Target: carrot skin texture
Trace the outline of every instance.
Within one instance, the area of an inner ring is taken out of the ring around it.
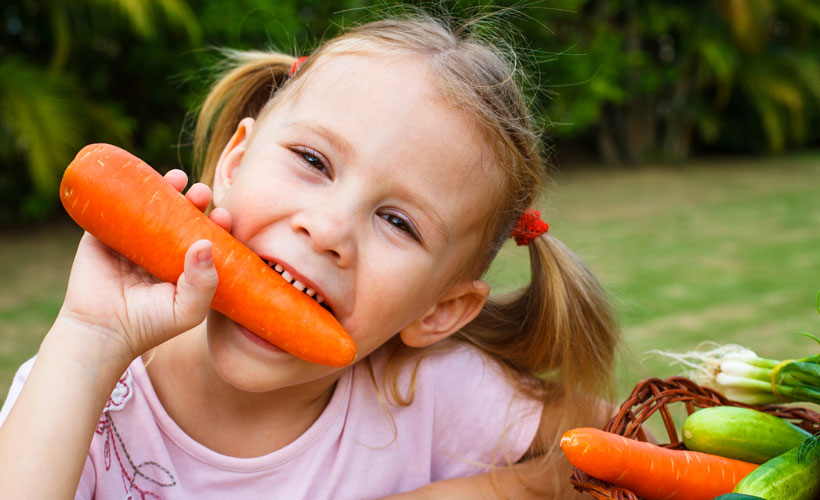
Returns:
[[[198,239],[209,239],[213,246],[212,255],[219,277],[219,282],[211,307],[292,355],[310,362],[339,367],[350,365],[356,358],[356,344],[334,317],[311,298],[294,288],[252,251],[207,217],[145,162],[124,150],[108,144],[92,144],[83,148],[66,169],[60,187],[61,200],[68,214],[84,229],[113,249],[161,280],[175,283],[183,270],[185,252]]]
[[[745,462],[688,450],[672,450],[649,443],[626,438],[617,434],[594,428],[578,428],[567,431],[561,438],[560,445],[571,464],[591,476],[631,491],[646,500],[711,500],[720,495],[732,492],[734,486],[758,465]]]

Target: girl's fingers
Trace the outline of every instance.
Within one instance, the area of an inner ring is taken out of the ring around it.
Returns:
[[[207,240],[200,240],[191,245],[185,256],[184,271],[178,280],[174,302],[174,317],[176,326],[181,332],[194,327],[204,320],[210,307],[218,282],[218,278],[212,257],[212,243]]]
[[[194,183],[184,196],[190,201],[200,210],[204,212],[208,207],[211,201],[212,193],[210,188],[206,185],[202,183]]]
[[[210,188],[206,185],[202,183],[195,183],[188,190],[185,195],[187,199],[193,203],[198,209],[204,212],[208,207],[211,201],[212,194]],[[184,171],[177,169],[171,169],[164,176],[165,180],[171,184],[176,189],[181,192],[184,190],[188,182],[188,178]]]
[[[181,192],[182,192],[187,184],[188,180],[187,175],[184,171],[177,169],[172,169],[167,172],[164,176],[165,180],[171,184],[174,188]]]
[[[227,210],[223,208],[218,207],[213,209],[209,215],[210,219],[227,231],[230,232],[231,228],[231,218],[230,214]]]

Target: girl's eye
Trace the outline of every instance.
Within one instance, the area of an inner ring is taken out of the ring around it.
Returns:
[[[330,177],[330,172],[323,159],[319,153],[312,149],[308,148],[300,148],[293,151],[301,157],[302,161],[312,168]]]
[[[396,229],[405,233],[416,241],[420,241],[420,238],[414,226],[407,220],[397,215],[390,213],[385,213],[380,216],[383,219]]]

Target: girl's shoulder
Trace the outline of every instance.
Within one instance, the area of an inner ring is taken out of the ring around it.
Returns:
[[[372,377],[367,376],[371,389],[375,383],[383,405],[394,424],[395,438],[401,442],[408,436],[414,441],[427,441],[432,448],[432,475],[437,479],[481,472],[481,467],[475,464],[495,464],[500,459],[516,461],[523,456],[532,443],[539,426],[543,405],[541,401],[530,397],[517,381],[515,374],[511,374],[481,350],[462,342],[453,342],[428,350],[409,351],[402,347],[384,350],[371,355]],[[354,374],[359,385],[366,379]]]
[[[373,377],[380,389],[405,388],[430,388],[433,392],[444,395],[468,398],[478,393],[487,394],[496,393],[506,398],[526,398],[532,385],[532,377],[513,371],[482,350],[468,343],[455,340],[448,340],[433,348],[413,349],[402,346],[387,346],[373,353],[370,358]]]
[[[542,404],[540,400],[532,398],[525,389],[527,376],[514,372],[483,351],[472,345],[464,342],[452,341],[443,352],[433,354],[427,357],[427,383],[434,389],[437,406],[460,412],[494,413],[486,411],[486,405],[495,405],[497,409],[496,413],[499,417],[503,413],[505,419],[520,419],[540,416]]]

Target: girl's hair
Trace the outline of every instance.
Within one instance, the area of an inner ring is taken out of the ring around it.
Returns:
[[[285,95],[299,90],[300,82],[329,57],[344,54],[422,58],[438,78],[438,88],[448,101],[474,118],[480,133],[489,145],[501,175],[496,204],[488,210],[483,245],[456,278],[479,278],[489,267],[522,212],[536,201],[544,186],[547,168],[541,147],[541,134],[535,129],[522,89],[522,70],[506,43],[492,43],[485,38],[486,23],[480,20],[454,28],[448,21],[417,13],[412,16],[372,22],[355,27],[318,48],[291,78],[289,74],[296,57],[266,52],[232,53],[238,64],[225,74],[205,100],[195,128],[195,153],[203,165],[203,182],[211,182],[217,158],[241,119],[247,116],[260,116]],[[603,288],[577,257],[553,236],[544,234],[530,244],[531,284],[511,296],[489,300],[477,318],[452,337],[478,347],[500,363],[525,391],[547,403],[559,399],[567,403],[564,421],[589,403],[588,394],[608,394],[617,339],[616,321]],[[407,395],[400,394],[395,375],[402,363],[414,360],[418,364],[417,350],[397,346],[392,352],[385,384],[397,405],[412,402],[412,384]],[[554,448],[555,441],[540,443],[544,452]]]

